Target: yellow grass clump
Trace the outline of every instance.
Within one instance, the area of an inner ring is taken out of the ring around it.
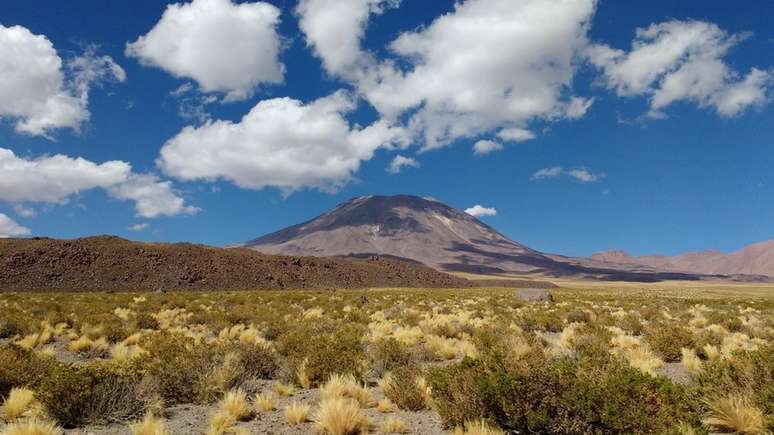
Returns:
[[[308,417],[310,412],[310,406],[308,405],[302,404],[294,401],[291,405],[287,406],[282,413],[290,425],[296,425],[308,421]]]
[[[35,417],[40,415],[42,410],[40,405],[35,399],[35,395],[33,391],[25,388],[12,388],[0,409],[0,415],[4,421],[9,422],[24,417]]]
[[[682,355],[682,359],[681,361],[682,365],[689,373],[696,374],[700,373],[703,369],[703,364],[701,360],[693,349],[686,348],[682,348],[681,351]]]
[[[362,413],[360,408],[357,402],[351,399],[341,398],[331,398],[322,402],[319,409],[314,417],[315,426],[319,432],[329,435],[346,435],[357,434],[369,430],[373,425],[370,419]]]
[[[389,399],[386,398],[381,400],[377,403],[376,410],[382,413],[390,413],[394,411],[395,410],[395,406],[394,405]]]
[[[295,392],[295,387],[292,385],[279,382],[275,385],[274,390],[277,395],[281,397],[287,397],[292,396]]]
[[[372,394],[366,387],[361,384],[351,375],[338,375],[336,374],[331,376],[327,382],[321,387],[321,396],[323,401],[334,398],[347,398],[355,400],[361,408],[368,408],[374,406],[374,402]]]
[[[273,394],[270,392],[265,392],[255,396],[253,400],[253,404],[256,409],[261,412],[269,412],[277,410],[277,404]]]
[[[40,420],[34,418],[30,418],[14,422],[5,427],[5,428],[1,435],[59,435],[63,432],[60,428],[53,423]]]
[[[384,421],[380,424],[378,429],[379,433],[386,434],[401,434],[409,432],[408,426],[405,421],[392,417]]]
[[[504,435],[504,432],[498,428],[493,427],[483,420],[475,420],[477,421],[467,422],[464,428],[459,427],[454,429],[453,435]]]
[[[168,430],[164,421],[154,416],[152,413],[149,413],[140,421],[130,424],[130,429],[133,435],[169,435],[170,433]]]
[[[729,431],[733,431],[740,434],[756,434],[763,433],[764,427],[764,419],[763,414],[760,409],[753,405],[749,399],[737,394],[716,399],[709,402],[710,411],[708,416],[703,420],[704,424],[720,430]]]
[[[246,395],[242,390],[238,389],[236,390],[228,391],[220,403],[220,409],[232,416],[239,421],[243,421],[249,419],[252,415],[252,411],[248,404]]]

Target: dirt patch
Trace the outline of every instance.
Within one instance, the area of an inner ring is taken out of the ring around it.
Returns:
[[[102,236],[73,240],[58,240],[42,238],[26,239],[0,239],[0,291],[181,291],[190,290],[215,291],[270,289],[317,289],[395,287],[454,288],[474,286],[470,281],[444,273],[414,262],[376,256],[364,258],[327,258],[278,256],[262,254],[252,250],[239,248],[216,248],[185,243],[173,244],[141,243],[108,236]]]
[[[277,397],[278,410],[274,411],[257,413],[254,418],[246,422],[242,422],[237,425],[251,434],[302,435],[316,433],[313,422],[308,422],[293,426],[287,423],[283,414],[284,408],[294,402],[304,403],[311,406],[310,419],[315,414],[319,404],[320,394],[319,389],[298,390],[292,397]],[[194,434],[206,432],[209,417],[217,409],[216,405],[203,406],[197,405],[181,405],[167,408],[166,424],[172,434]],[[407,423],[411,434],[436,435],[448,434],[449,432],[443,429],[440,418],[436,412],[431,410],[415,412],[397,411],[382,414],[373,408],[362,410],[373,420],[376,430],[381,422],[392,417],[400,419]],[[66,435],[131,435],[128,425],[114,424],[105,426],[92,426],[64,431]],[[370,390],[377,401],[384,398],[383,392],[377,386]],[[267,383],[264,388],[269,389],[274,383]]]

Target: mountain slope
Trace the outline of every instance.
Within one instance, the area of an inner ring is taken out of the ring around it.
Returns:
[[[246,249],[225,249],[185,243],[171,244],[133,242],[115,237],[102,236],[73,240],[35,239],[0,239],[0,291],[88,291],[199,290],[316,289],[387,287],[467,287],[473,285],[469,281],[443,273],[415,262],[380,257],[354,258],[324,258],[273,256]]]
[[[655,255],[647,256],[633,257],[622,251],[608,251],[594,254],[591,258],[595,260],[610,263],[653,267],[667,270],[701,274],[738,275],[736,274],[774,276],[774,240],[753,244],[732,253],[727,254],[717,251],[709,251],[688,253],[672,257]]]
[[[582,258],[570,258],[538,252],[511,240],[472,216],[435,200],[406,195],[391,196],[370,196],[354,198],[311,220],[250,241],[242,245],[269,254],[328,256],[372,253],[409,258],[442,270],[490,274],[513,273],[526,273],[553,276],[583,276],[606,279],[622,279],[638,281],[650,281],[662,279],[697,279],[683,274],[659,274],[659,271],[636,265],[611,264]]]

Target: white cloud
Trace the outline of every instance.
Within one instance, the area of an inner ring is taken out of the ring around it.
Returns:
[[[108,191],[110,195],[118,199],[135,201],[137,215],[146,218],[155,218],[161,216],[172,216],[184,214],[192,215],[201,210],[191,206],[186,206],[184,199],[178,196],[172,187],[171,182],[159,180],[156,176],[148,174],[133,174],[121,183],[109,187]]]
[[[605,173],[591,173],[588,169],[584,168],[575,168],[567,171],[567,175],[582,183],[589,183],[596,182],[605,177]]]
[[[18,224],[6,215],[0,212],[0,238],[15,237],[27,235],[31,233],[30,229],[25,227]]]
[[[151,226],[147,223],[139,223],[133,225],[129,227],[129,230],[137,232],[140,232],[145,230]]]
[[[175,76],[193,78],[204,92],[226,92],[226,100],[239,100],[250,97],[257,86],[263,83],[279,83],[283,82],[284,68],[278,58],[282,43],[275,27],[279,24],[280,9],[266,2],[249,2],[236,4],[229,0],[194,0],[189,3],[178,3],[169,5],[159,21],[147,34],[128,44],[125,51],[127,56],[138,58],[142,64],[161,68]]]
[[[370,54],[362,51],[361,45],[369,15],[382,13],[386,8],[399,6],[400,0],[301,0],[296,9],[299,19],[299,26],[305,35],[307,43],[321,60],[325,69],[329,74],[350,79],[359,79],[364,70],[373,66],[374,60]]]
[[[539,180],[557,178],[562,176],[566,176],[582,183],[591,183],[599,181],[606,176],[604,173],[594,173],[585,168],[582,167],[565,170],[559,166],[554,166],[541,169],[534,173],[531,178],[534,180]]]
[[[405,167],[411,167],[416,168],[420,167],[420,163],[415,159],[410,157],[406,157],[401,155],[396,155],[389,165],[387,171],[392,174],[398,174]]]
[[[29,218],[34,217],[38,214],[35,209],[19,204],[15,204],[13,207],[14,213],[21,217]]]
[[[475,217],[496,216],[497,212],[495,208],[490,208],[479,205],[476,205],[472,207],[465,210],[465,213]]]
[[[96,83],[107,80],[124,81],[127,75],[109,56],[97,56],[95,46],[87,47],[84,54],[65,62],[60,58],[52,43],[43,35],[36,35],[21,26],[4,27],[0,24],[0,117],[14,120],[17,132],[32,135],[49,136],[53,129],[67,128],[78,130],[81,124],[89,119],[88,96],[91,87]]]
[[[401,62],[386,61],[361,73],[357,85],[361,93],[388,119],[412,112],[410,124],[414,130],[423,134],[425,150],[444,146],[455,139],[475,136],[497,128],[524,129],[529,122],[536,120],[552,120],[581,117],[590,104],[590,100],[572,98],[568,93],[576,70],[579,51],[587,45],[586,35],[596,4],[596,0],[560,0],[549,2],[541,0],[469,0],[455,4],[454,11],[438,18],[425,28],[401,34],[390,46]]]
[[[99,164],[82,158],[73,158],[63,155],[46,156],[35,159],[27,159],[16,156],[11,150],[0,148],[0,201],[14,203],[31,202],[61,204],[66,203],[71,196],[77,193],[97,188],[106,190],[109,195],[118,199],[135,201],[137,215],[150,218],[166,215],[190,214],[198,209],[184,205],[184,201],[175,194],[169,182],[162,181],[153,175],[132,173],[131,166],[124,161],[110,161]]]
[[[488,154],[492,152],[498,151],[503,149],[503,145],[497,142],[492,141],[488,140],[479,140],[474,144],[473,149],[475,155],[483,155]]]
[[[539,180],[543,179],[556,178],[563,174],[562,168],[558,166],[543,168],[537,171],[530,177],[534,180]]]
[[[510,128],[508,129],[504,129],[499,131],[497,135],[500,139],[507,141],[514,142],[521,142],[531,140],[535,138],[535,134],[528,130],[520,128]]]
[[[650,96],[650,117],[664,117],[663,109],[678,101],[690,101],[701,107],[714,107],[720,116],[734,116],[740,114],[748,107],[763,105],[767,100],[768,88],[772,80],[772,73],[753,68],[744,78],[727,65],[724,58],[732,47],[748,36],[744,34],[731,35],[712,23],[697,21],[683,21],[673,20],[638,29],[630,51],[626,52],[603,45],[590,46],[587,52],[590,61],[603,71],[603,81],[608,88],[613,89],[621,97]]]
[[[327,191],[333,191],[350,181],[362,162],[370,159],[377,148],[404,144],[406,132],[383,121],[379,121],[365,128],[352,127],[343,115],[354,108],[355,103],[349,95],[340,91],[307,104],[288,98],[277,98],[260,101],[237,123],[221,120],[208,122],[199,127],[186,127],[162,147],[157,164],[166,174],[182,180],[206,180],[225,179],[241,187],[256,190],[269,186],[279,187],[286,195],[305,186]]]

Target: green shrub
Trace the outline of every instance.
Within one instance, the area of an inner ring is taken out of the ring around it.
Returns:
[[[15,387],[29,387],[34,388],[41,380],[45,378],[54,364],[52,360],[39,357],[36,353],[21,348],[12,344],[0,346],[0,398],[5,398],[11,389]]]
[[[734,358],[724,359],[706,363],[702,372],[695,376],[695,387],[702,397],[709,398],[726,396],[733,393],[751,394],[754,402],[767,416],[767,429],[774,431],[774,344],[768,344],[755,351],[736,354]]]
[[[111,422],[124,422],[142,415],[159,398],[151,380],[144,380],[139,373],[119,370],[109,363],[100,362],[75,366],[62,364],[57,364],[41,381],[36,389],[37,395],[50,414],[57,422],[65,427],[76,427],[86,423],[95,424],[103,424]]]
[[[427,408],[429,404],[427,391],[424,385],[420,384],[418,381],[422,375],[420,370],[414,365],[400,366],[391,372],[382,386],[386,397],[392,401],[399,409],[413,411],[419,411]]]
[[[150,352],[132,363],[146,372],[157,380],[160,393],[163,399],[170,404],[200,402],[202,399],[200,395],[203,381],[220,362],[217,358],[222,358],[223,354],[222,350],[213,345],[198,344],[193,340],[178,334],[158,334],[143,346]]]
[[[362,327],[323,320],[312,322],[303,322],[291,328],[279,337],[276,344],[278,352],[283,358],[285,380],[297,381],[296,375],[303,365],[305,373],[312,385],[318,385],[327,380],[332,374],[351,374],[358,378],[362,378],[366,370],[364,338],[364,332]]]
[[[659,324],[649,329],[645,338],[650,347],[657,353],[667,362],[673,362],[681,360],[681,348],[693,348],[696,344],[693,336],[691,332],[683,326],[676,324]]]
[[[242,382],[248,379],[273,379],[276,375],[279,369],[278,355],[271,347],[240,343],[234,346],[232,351],[236,352],[239,358],[239,363],[243,371],[240,377]]]
[[[665,379],[648,376],[614,359],[607,360],[605,364],[579,362],[569,358],[549,360],[540,351],[534,351],[517,362],[509,362],[496,352],[476,360],[467,359],[460,363],[431,370],[428,378],[439,414],[448,426],[460,426],[466,421],[487,419],[506,429],[522,433],[563,433],[567,434],[608,433],[668,433],[679,421],[698,426],[698,413],[684,388],[673,384]]]
[[[370,352],[371,367],[374,377],[382,377],[386,372],[390,372],[400,367],[404,367],[415,364],[414,355],[408,347],[393,338],[379,339],[371,345]]]

